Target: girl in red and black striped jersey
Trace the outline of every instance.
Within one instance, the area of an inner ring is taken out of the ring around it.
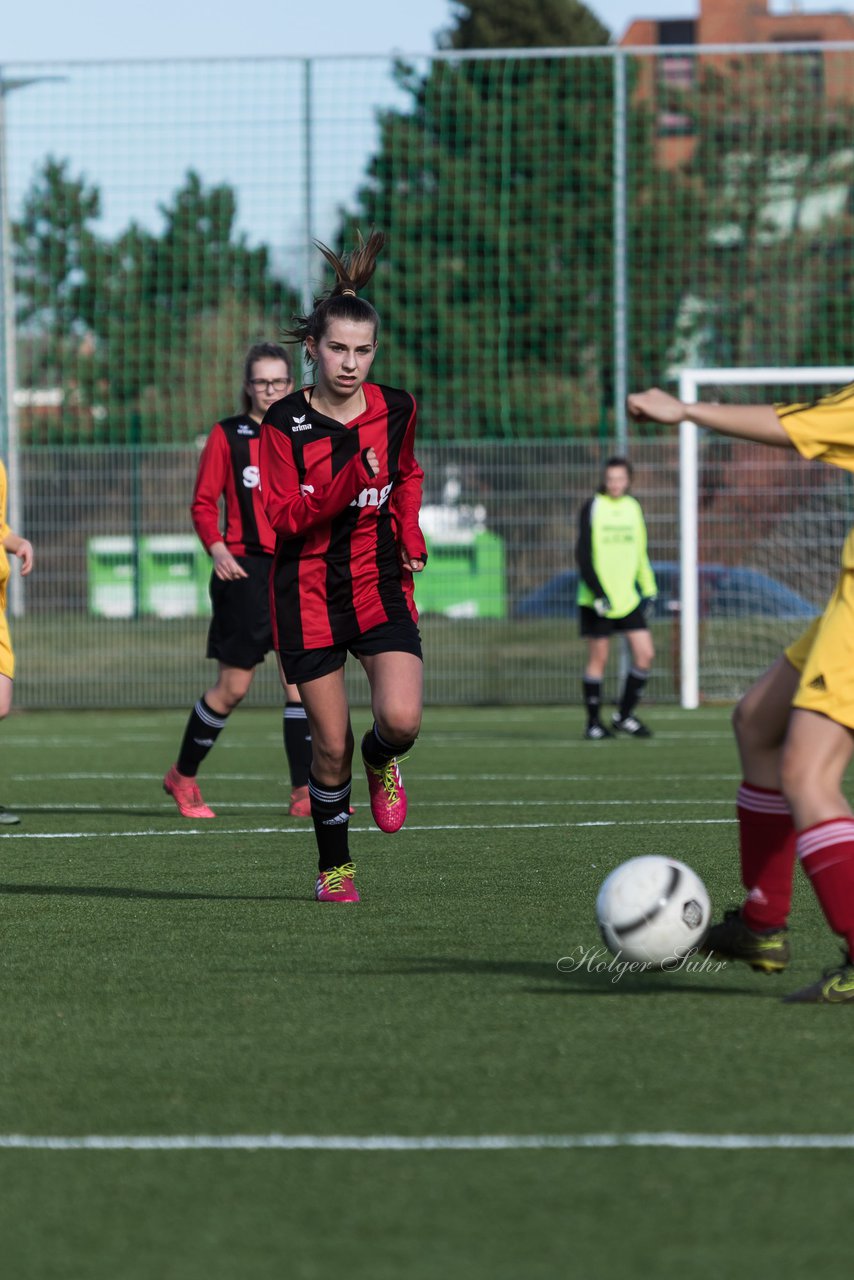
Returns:
[[[200,459],[191,507],[194,528],[214,563],[210,590],[213,614],[208,637],[207,656],[219,661],[217,682],[196,702],[188,721],[177,761],[164,778],[164,789],[173,796],[183,817],[212,818],[215,814],[203,801],[196,779],[197,771],[233,711],[249,691],[256,666],[273,647],[270,611],[269,579],[276,539],[260,500],[258,455],[261,420],[270,406],[293,388],[290,358],[285,349],[274,343],[257,343],[250,348],[245,359],[243,392],[244,412],[217,423],[209,435]],[[291,781],[290,815],[309,817],[308,780],[312,749],[306,716],[296,689],[281,676],[286,700],[283,730]],[[225,528],[221,530],[220,506],[224,500]]]
[[[412,578],[426,563],[426,547],[418,522],[423,474],[414,456],[415,401],[408,393],[366,381],[376,352],[379,316],[357,292],[370,278],[385,237],[377,232],[344,259],[319,246],[335,272],[336,284],[291,333],[316,368],[316,383],[281,400],[267,412],[260,437],[261,500],[278,539],[271,583],[274,634],[286,677],[297,685],[308,716],[313,749],[309,794],[319,853],[315,898],[325,902],[358,902],[347,835],[354,744],[343,670],[348,651],[360,660],[369,680],[374,724],[361,743],[375,822],[387,834],[399,830],[406,817],[406,798],[398,763],[418,735],[422,710],[422,663]]]

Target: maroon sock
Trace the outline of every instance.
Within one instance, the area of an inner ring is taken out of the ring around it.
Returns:
[[[781,792],[743,783],[738,791],[737,806],[742,882],[749,894],[742,908],[742,918],[749,928],[759,931],[785,927],[790,908],[796,853],[796,836],[790,812]]]
[[[797,840],[797,851],[831,929],[846,941],[849,956],[854,956],[854,817],[834,819],[816,824],[799,833]]]

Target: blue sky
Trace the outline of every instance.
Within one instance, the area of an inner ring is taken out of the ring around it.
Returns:
[[[448,0],[330,0],[312,4],[306,0],[283,0],[270,7],[248,6],[245,10],[231,0],[148,0],[139,5],[121,4],[113,0],[39,0],[35,13],[27,4],[11,3],[5,7],[0,35],[0,62],[138,57],[239,56],[406,51],[425,52],[434,47],[434,34],[450,22],[451,6]],[[621,34],[633,16],[695,16],[699,0],[589,0],[588,5],[615,35]],[[800,0],[803,11],[850,10],[853,6],[833,0]],[[771,8],[780,13],[792,7],[788,0],[777,0]]]

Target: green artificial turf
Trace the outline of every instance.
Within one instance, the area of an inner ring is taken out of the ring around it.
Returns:
[[[24,819],[1,834],[0,1141],[5,1136],[407,1135],[852,1134],[848,1010],[781,1004],[780,995],[812,979],[839,954],[806,884],[797,880],[791,970],[771,979],[743,968],[622,975],[590,963],[561,973],[557,961],[600,949],[592,905],[605,874],[628,856],[661,851],[690,862],[706,881],[717,913],[739,898],[733,799],[739,772],[724,710],[647,709],[653,740],[584,743],[578,708],[432,709],[406,770],[411,817],[396,838],[371,827],[363,778],[356,777],[351,841],[363,903],[353,908],[313,903],[314,847],[310,823],[287,818],[280,714],[258,709],[237,712],[199,777],[217,820],[186,823],[159,787],[183,729],[183,712],[13,715],[2,728],[4,772],[0,799]],[[854,1151],[626,1149],[604,1150],[446,1151],[0,1151],[0,1239],[8,1280],[328,1278],[635,1278],[837,1275],[851,1238],[847,1197]]]

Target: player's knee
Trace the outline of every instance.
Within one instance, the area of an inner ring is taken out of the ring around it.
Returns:
[[[742,747],[757,746],[765,745],[762,722],[755,710],[749,697],[743,697],[736,705],[733,711],[731,719],[733,731],[738,742]]]
[[[412,744],[417,739],[421,725],[421,711],[413,708],[399,708],[384,716],[381,721],[377,720],[377,727],[382,738],[390,744]]]

